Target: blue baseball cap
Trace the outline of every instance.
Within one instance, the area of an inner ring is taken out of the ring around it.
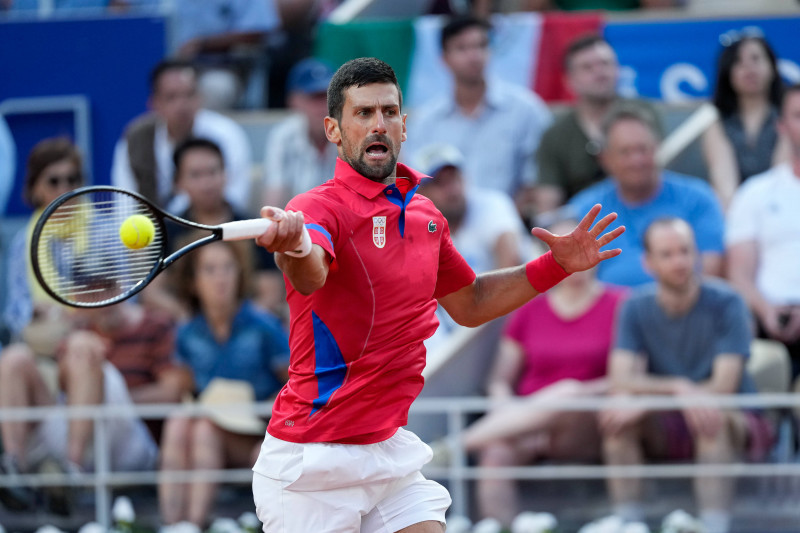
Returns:
[[[309,94],[326,92],[330,82],[334,74],[334,69],[327,63],[321,60],[314,58],[307,58],[293,65],[288,75],[287,82],[287,92],[298,92]]]

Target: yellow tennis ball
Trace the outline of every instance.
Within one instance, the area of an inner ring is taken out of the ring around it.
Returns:
[[[145,247],[151,243],[155,235],[155,227],[152,221],[147,217],[140,214],[129,216],[122,224],[119,230],[120,239],[126,247],[133,249],[140,249]]]

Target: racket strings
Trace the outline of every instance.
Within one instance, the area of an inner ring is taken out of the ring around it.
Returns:
[[[163,227],[149,206],[136,198],[119,191],[93,191],[75,197],[53,211],[43,225],[37,247],[39,270],[44,281],[51,290],[65,301],[81,305],[98,305],[131,292],[157,268],[162,255]],[[122,224],[129,217],[138,214],[149,218],[155,227],[155,233],[151,242],[141,249],[129,249],[121,240],[119,231]]]

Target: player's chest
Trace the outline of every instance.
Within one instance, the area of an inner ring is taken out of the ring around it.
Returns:
[[[364,213],[352,221],[336,255],[342,261],[352,262],[354,267],[363,269],[375,280],[400,281],[405,278],[418,279],[420,274],[431,275],[435,280],[435,273],[438,269],[440,242],[444,228],[440,215],[425,209],[415,209],[413,204],[402,211],[394,206],[379,206]]]

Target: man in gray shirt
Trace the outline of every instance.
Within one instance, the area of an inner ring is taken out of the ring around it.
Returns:
[[[600,416],[605,460],[610,465],[642,464],[645,459],[694,459],[700,463],[727,463],[739,460],[749,444],[762,442],[769,429],[757,413],[738,410],[725,410],[702,404],[702,400],[718,394],[753,393],[755,386],[745,367],[751,340],[750,316],[742,298],[721,280],[702,279],[698,272],[698,254],[691,226],[680,218],[654,220],[645,233],[645,264],[656,279],[656,283],[638,288],[623,306],[619,317],[616,344],[609,363],[609,375],[613,393],[619,395],[674,395],[685,407],[673,412],[632,409],[602,412]],[[695,492],[701,519],[708,533],[726,533],[729,529],[730,520],[729,509],[734,485],[730,478],[703,476],[695,479]],[[615,513],[625,520],[642,519],[638,499],[641,492],[639,478],[611,478],[608,483]]]

